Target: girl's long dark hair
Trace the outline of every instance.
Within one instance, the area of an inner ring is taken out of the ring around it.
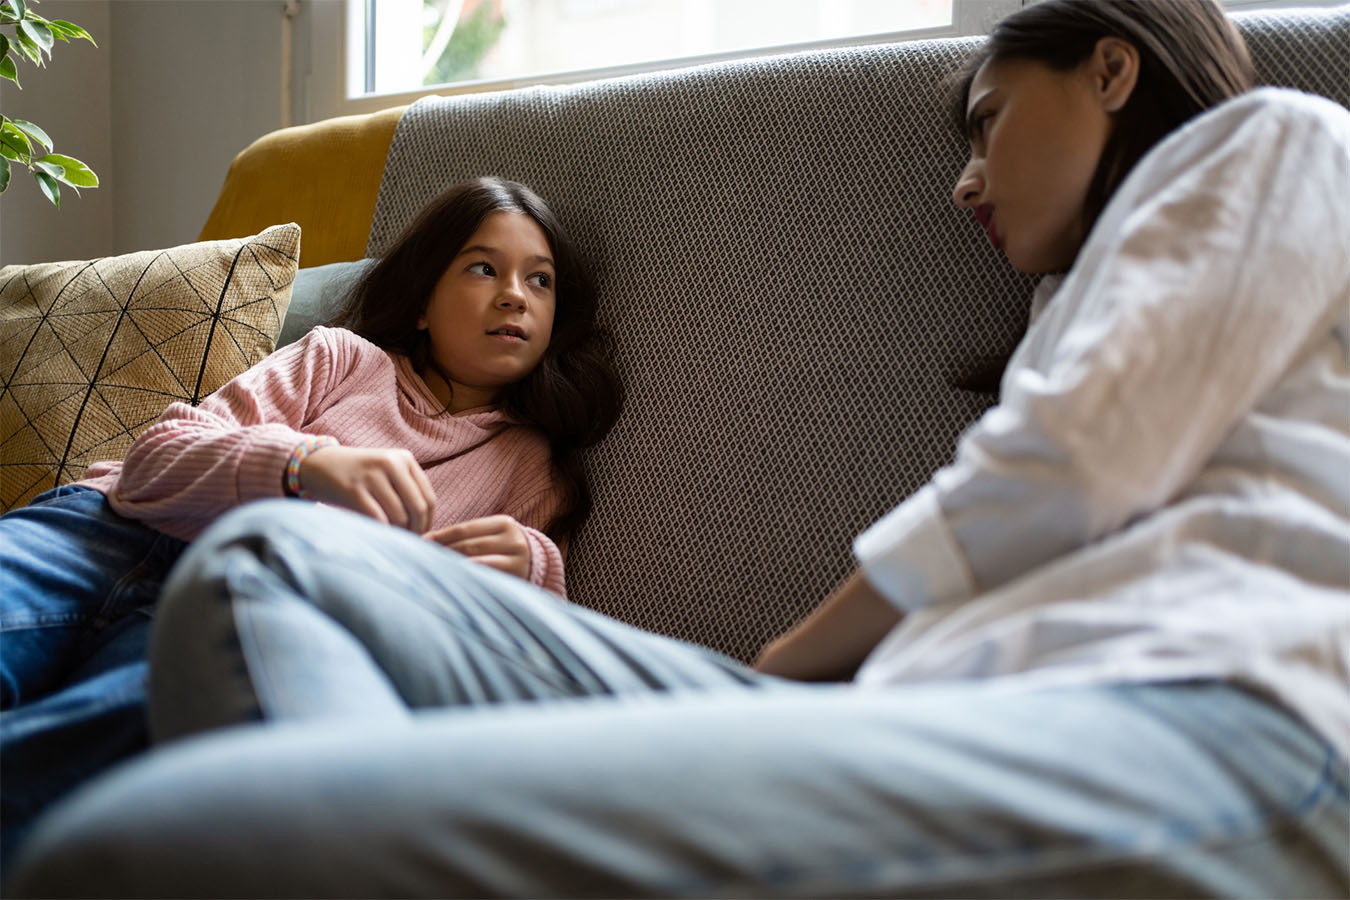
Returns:
[[[949,108],[958,131],[968,140],[966,110],[970,86],[979,68],[988,61],[1015,59],[1040,62],[1060,72],[1076,68],[1091,56],[1099,39],[1110,36],[1124,40],[1136,48],[1140,57],[1138,78],[1130,98],[1117,116],[1085,201],[1085,235],[1126,175],[1155,144],[1188,119],[1253,87],[1254,70],[1243,39],[1215,0],[1042,0],[1001,19],[983,45],[954,73]]]
[[[622,408],[623,387],[609,359],[607,335],[596,325],[597,292],[579,252],[553,212],[532,190],[518,183],[496,178],[482,178],[452,186],[433,200],[403,232],[391,250],[361,277],[330,324],[353,331],[382,348],[406,355],[420,374],[433,366],[429,336],[416,325],[445,269],[489,214],[500,211],[522,212],[538,224],[548,240],[555,267],[555,314],[549,344],[540,362],[528,376],[503,390],[501,405],[506,413],[543,431],[550,443],[553,465],[565,495],[559,511],[545,531],[557,541],[574,535],[591,510],[591,494],[578,453],[603,438],[613,426]]]

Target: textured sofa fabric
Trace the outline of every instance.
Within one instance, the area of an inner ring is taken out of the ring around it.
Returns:
[[[927,480],[951,455],[959,432],[996,399],[991,377],[1023,332],[1032,282],[1010,271],[969,217],[952,208],[949,194],[966,152],[940,109],[941,81],[976,41],[951,39],[764,58],[580,85],[417,101],[394,132],[366,255],[378,256],[427,199],[455,180],[490,173],[531,183],[556,209],[600,271],[601,305],[629,391],[628,407],[614,433],[588,456],[596,509],[570,550],[569,595],[574,600],[651,629],[708,644],[745,659],[802,615],[851,570],[851,537]],[[1239,16],[1264,81],[1323,93],[1350,103],[1350,8]]]

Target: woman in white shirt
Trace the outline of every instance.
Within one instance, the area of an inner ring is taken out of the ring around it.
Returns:
[[[959,105],[972,154],[954,192],[1018,269],[1049,275],[1037,291],[1033,324],[1005,372],[1000,402],[964,435],[953,463],[856,540],[860,571],[750,669],[699,648],[637,631],[372,523],[286,501],[247,508],[221,522],[189,551],[165,594],[153,660],[152,713],[159,738],[263,720],[166,747],[96,784],[42,822],[22,861],[15,894],[681,896],[1340,896],[1350,882],[1350,187],[1350,113],[1328,101],[1283,90],[1249,91],[1247,53],[1215,4],[1044,1],[1005,19],[966,74]]]

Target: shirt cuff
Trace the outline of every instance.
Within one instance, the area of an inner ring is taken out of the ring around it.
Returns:
[[[523,526],[532,551],[529,580],[534,584],[565,598],[566,594],[563,559],[559,548],[544,533],[528,526]]]
[[[968,566],[948,530],[934,487],[927,485],[856,537],[852,549],[869,584],[902,611],[912,611],[932,604],[967,599],[975,593],[975,587]]]
[[[288,461],[297,445],[311,436],[282,427],[258,429],[251,435],[248,444],[241,449],[237,473],[238,502],[243,503],[258,499],[286,496],[284,489],[284,480]]]

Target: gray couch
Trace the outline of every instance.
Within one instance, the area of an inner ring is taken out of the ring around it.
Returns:
[[[640,626],[710,645],[744,659],[816,604],[851,570],[851,537],[925,482],[951,455],[959,433],[997,399],[997,377],[1024,326],[1032,283],[1006,267],[972,219],[953,207],[949,196],[966,151],[941,108],[941,82],[975,40],[951,39],[794,54],[570,86],[419,100],[400,120],[386,163],[366,254],[378,257],[425,201],[456,180],[490,173],[529,183],[552,204],[598,269],[603,323],[612,331],[628,393],[627,410],[615,430],[588,458],[596,509],[570,550],[570,598]],[[1238,15],[1263,81],[1316,92],[1350,104],[1350,6]],[[301,334],[352,268],[342,265],[301,271],[286,337]]]

